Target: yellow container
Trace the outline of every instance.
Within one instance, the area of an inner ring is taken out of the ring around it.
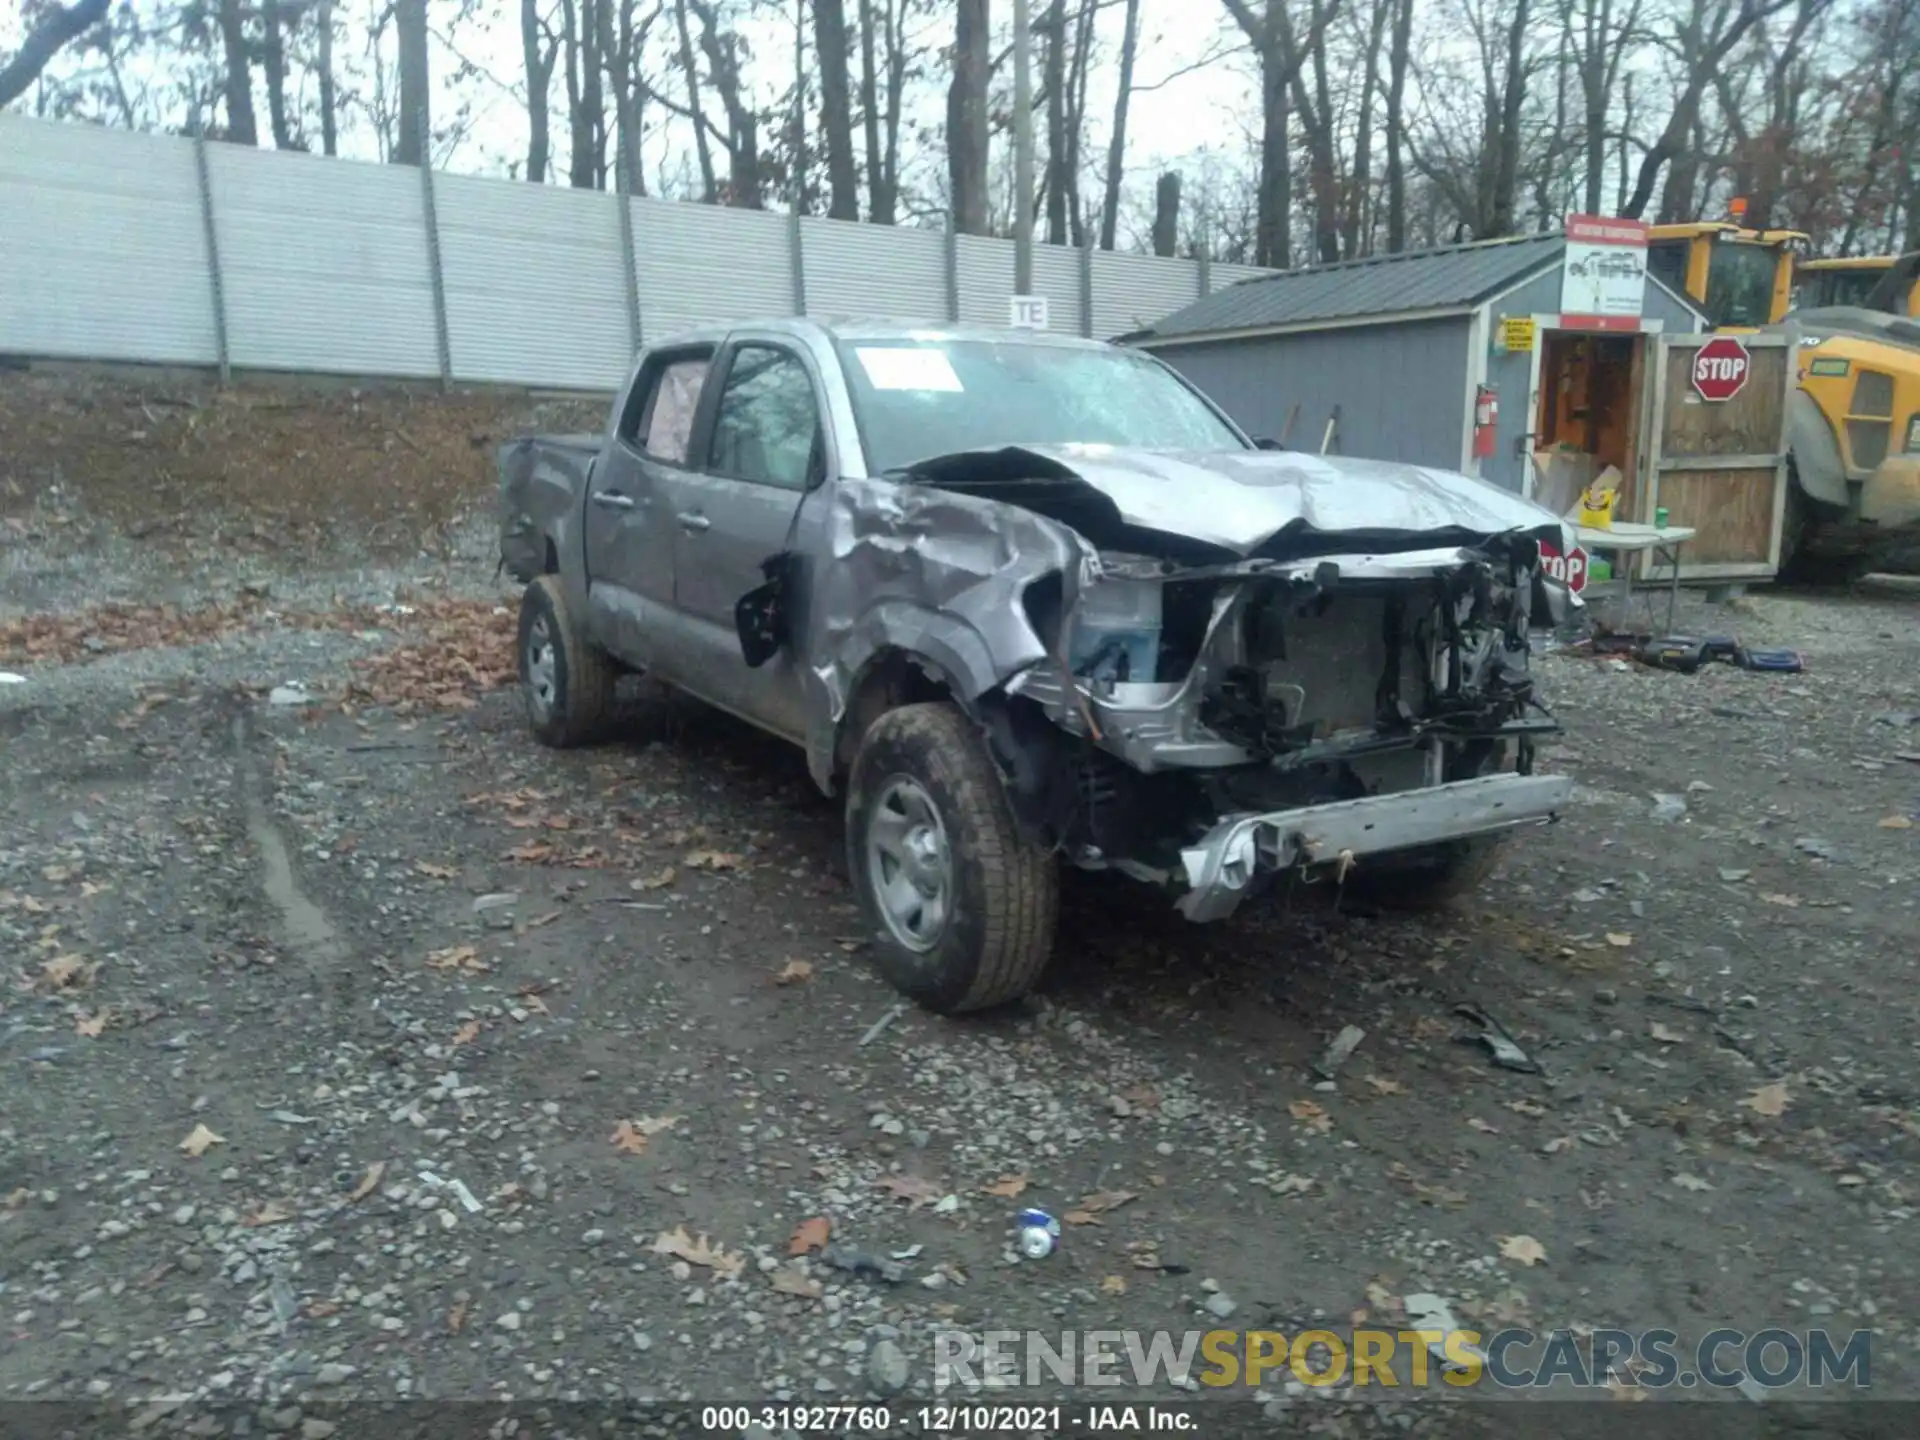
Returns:
[[[1597,493],[1591,488],[1581,496],[1578,522],[1581,527],[1597,529],[1610,529],[1619,491],[1610,489]]]

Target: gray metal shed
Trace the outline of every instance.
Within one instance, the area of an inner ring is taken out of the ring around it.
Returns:
[[[1553,396],[1568,385],[1568,357],[1578,348],[1590,373],[1605,367],[1616,378],[1595,392],[1612,408],[1623,454],[1604,458],[1631,474],[1641,425],[1644,336],[1701,332],[1706,319],[1688,300],[1648,275],[1641,316],[1602,320],[1559,313],[1566,238],[1558,232],[1299,269],[1230,285],[1122,340],[1151,350],[1188,377],[1255,436],[1279,438],[1293,415],[1289,448],[1318,451],[1336,405],[1340,410],[1334,452],[1465,470],[1518,493],[1532,494],[1532,451],[1554,429]],[[1474,457],[1472,419],[1479,386],[1493,386],[1500,402],[1493,451],[1484,461]],[[1503,320],[1532,320],[1528,349],[1502,348]]]

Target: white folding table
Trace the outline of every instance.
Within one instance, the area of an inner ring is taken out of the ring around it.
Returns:
[[[1576,526],[1577,541],[1587,552],[1607,551],[1623,557],[1638,554],[1647,554],[1665,562],[1669,568],[1667,632],[1671,634],[1679,585],[1679,553],[1682,546],[1697,535],[1696,528],[1618,522],[1608,528]],[[1631,609],[1633,590],[1632,566],[1631,562],[1619,565],[1618,574],[1627,608]],[[1654,615],[1649,599],[1649,620]]]

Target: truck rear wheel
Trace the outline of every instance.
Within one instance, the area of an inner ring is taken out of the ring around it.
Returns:
[[[985,742],[965,715],[948,703],[922,703],[891,710],[877,720],[863,738],[847,783],[846,830],[850,876],[875,937],[877,967],[896,990],[944,1015],[985,1009],[1017,999],[1034,987],[1051,956],[1057,906],[1056,861],[1022,838]]]
[[[607,734],[614,708],[616,674],[608,657],[584,635],[571,616],[557,577],[545,574],[531,582],[523,593],[518,624],[518,666],[530,729],[541,743],[554,748],[570,748],[592,743]]]

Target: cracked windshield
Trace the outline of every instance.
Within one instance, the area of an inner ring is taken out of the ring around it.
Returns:
[[[1920,833],[1920,349],[1912,345],[1920,27],[1915,1],[1464,0],[0,0],[0,1435],[329,1440],[1057,1436],[1135,1430],[1213,1437],[1696,1437],[1727,1428],[1903,1440],[1920,1433],[1920,1053],[1912,1034]],[[1881,279],[1800,334],[1823,273]]]

